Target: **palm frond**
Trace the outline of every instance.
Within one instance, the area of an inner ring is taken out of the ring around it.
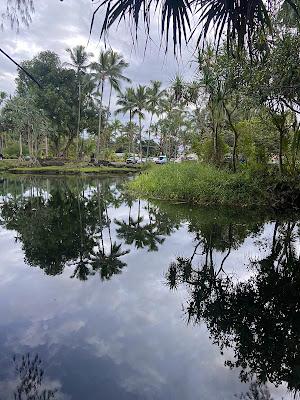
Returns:
[[[136,38],[138,33],[138,27],[143,23],[147,34],[150,33],[151,21],[155,13],[159,15],[161,26],[161,34],[165,40],[167,49],[171,31],[174,49],[179,48],[192,37],[196,36],[198,47],[202,40],[206,40],[209,36],[213,36],[218,46],[225,35],[228,47],[237,42],[239,49],[246,46],[251,47],[254,36],[257,32],[272,32],[272,16],[284,5],[292,9],[295,15],[300,18],[299,5],[298,0],[175,0],[104,0],[96,9],[94,14],[104,7],[106,8],[104,20],[101,31],[101,35],[106,35],[111,27],[123,20],[128,20],[135,30]],[[95,22],[92,18],[91,30]],[[192,28],[192,20],[196,21]]]

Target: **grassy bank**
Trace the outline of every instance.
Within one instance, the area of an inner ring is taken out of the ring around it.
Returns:
[[[15,159],[6,159],[0,161],[0,172],[7,172],[15,174],[29,174],[62,175],[96,174],[118,174],[122,175],[136,172],[141,170],[144,166],[137,165],[131,166],[127,166],[123,164],[112,166],[105,167],[103,166],[92,166],[85,162],[77,162],[67,161],[64,165],[56,166],[33,166],[30,162],[26,161],[22,161]]]
[[[11,170],[9,169],[25,166],[29,164],[24,161],[20,161],[16,159],[6,159],[0,161],[0,172],[3,172]]]
[[[139,195],[150,198],[154,198],[203,205],[217,205],[239,207],[255,207],[260,206],[280,208],[289,207],[296,208],[300,208],[300,188],[297,180],[289,178],[280,178],[276,175],[271,173],[268,174],[264,173],[246,171],[234,174],[227,171],[218,169],[215,167],[198,163],[184,163],[180,164],[170,164],[162,166],[156,166],[138,176],[135,180],[129,183],[130,190]]]
[[[7,171],[14,174],[33,174],[56,175],[69,175],[92,174],[128,174],[132,173],[137,172],[137,168],[117,167],[84,167],[76,166],[72,167],[66,166],[49,166],[45,167],[23,167],[11,168]]]

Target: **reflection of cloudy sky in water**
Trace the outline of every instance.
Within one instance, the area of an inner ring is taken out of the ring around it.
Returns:
[[[164,284],[164,275],[170,262],[177,255],[190,255],[193,249],[192,235],[183,226],[164,242],[157,253],[145,250],[136,250],[125,256],[127,266],[120,275],[116,275],[109,281],[101,282],[97,275],[84,282],[69,278],[73,271],[71,267],[67,267],[61,275],[47,277],[42,270],[24,265],[21,244],[14,241],[15,233],[0,229],[0,328],[1,348],[0,375],[2,395],[12,384],[12,376],[8,368],[11,363],[11,356],[14,352],[22,354],[28,351],[33,354],[38,353],[43,361],[48,384],[59,388],[59,399],[169,399],[234,400],[234,394],[245,390],[247,386],[239,382],[238,371],[224,367],[225,356],[232,357],[230,352],[221,357],[218,347],[212,344],[204,324],[196,326],[187,326],[182,310],[187,298],[187,291],[182,287],[174,293]],[[226,262],[226,268],[236,265],[235,272],[244,280],[250,273],[244,265],[253,250],[253,238],[248,238],[238,250],[234,250]],[[128,207],[109,210],[110,219],[128,219]],[[132,209],[132,216],[137,216],[137,203]],[[225,254],[216,254],[215,258],[218,262]],[[282,398],[279,390],[275,400]],[[142,215],[147,213],[142,206]]]

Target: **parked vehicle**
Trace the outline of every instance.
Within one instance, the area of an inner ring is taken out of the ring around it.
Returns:
[[[138,164],[141,164],[146,162],[146,158],[141,158],[143,159],[138,158],[137,161]]]
[[[166,164],[168,162],[167,157],[168,156],[162,155],[161,155],[156,162],[156,164]]]
[[[189,161],[198,161],[198,156],[195,154],[189,154],[186,156],[186,160]]]
[[[136,164],[138,161],[136,158],[130,157],[126,159],[126,164]]]

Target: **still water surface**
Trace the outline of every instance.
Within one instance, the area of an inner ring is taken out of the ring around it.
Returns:
[[[64,178],[4,177],[0,182],[1,217],[0,236],[0,399],[129,400],[142,399],[169,400],[234,400],[247,392],[252,382],[262,381],[267,383],[260,396],[247,399],[269,399],[267,389],[274,400],[290,399],[300,386],[300,300],[299,225],[297,218],[217,209],[212,210],[194,209],[188,206],[143,201],[130,198],[122,188],[124,178]]]

